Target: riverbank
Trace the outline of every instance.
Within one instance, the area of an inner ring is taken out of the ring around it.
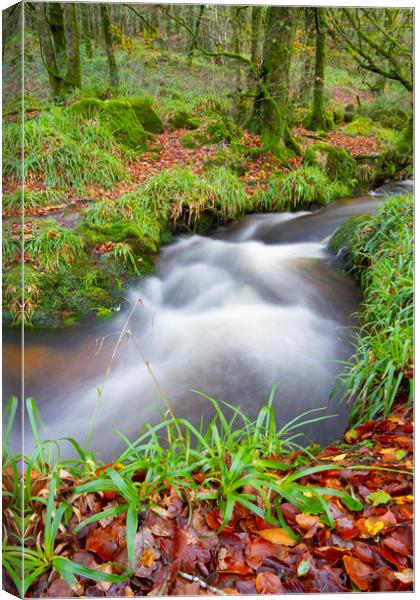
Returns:
[[[18,185],[20,174],[20,123],[6,115],[3,181],[3,269],[4,273],[3,318],[5,326],[17,326],[22,319],[27,327],[64,327],[94,318],[110,318],[123,303],[127,285],[139,277],[153,272],[155,259],[161,247],[179,233],[207,233],[248,213],[312,209],[371,187],[390,177],[402,177],[410,173],[410,162],[399,150],[403,134],[355,113],[351,118],[338,110],[333,130],[325,133],[309,132],[297,116],[295,134],[303,154],[279,159],[271,152],[263,152],[260,139],[239,127],[224,104],[206,96],[182,107],[163,98],[144,96],[113,98],[105,101],[83,95],[64,108],[39,102],[39,110],[27,112],[25,132],[26,179],[23,200]],[[20,279],[22,261],[25,266],[25,289],[22,303]],[[19,217],[22,206],[25,210],[24,225]],[[22,236],[25,241],[25,253],[21,255]],[[389,124],[390,115],[387,111],[385,121]]]

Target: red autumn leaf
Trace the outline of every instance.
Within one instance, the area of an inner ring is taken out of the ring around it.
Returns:
[[[395,552],[403,555],[408,556],[412,553],[412,549],[411,545],[409,546],[406,542],[401,536],[397,536],[399,535],[395,533],[388,537],[383,540],[383,545]]]
[[[275,545],[270,542],[263,539],[257,538],[252,539],[254,540],[248,542],[245,551],[245,557],[247,565],[255,569],[259,568],[262,565],[266,558],[271,557],[277,557],[277,550]]]
[[[335,546],[322,546],[314,548],[314,555],[319,557],[330,561],[333,563],[337,561],[342,559],[344,555],[348,554],[349,550]]]

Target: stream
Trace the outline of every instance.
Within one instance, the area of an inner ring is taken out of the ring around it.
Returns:
[[[325,444],[340,438],[347,425],[347,406],[335,397],[329,398],[337,373],[342,369],[338,361],[349,359],[352,353],[351,341],[358,324],[353,314],[359,308],[361,293],[355,281],[343,271],[339,261],[327,251],[328,239],[338,226],[354,215],[373,212],[383,200],[383,194],[412,190],[412,181],[389,184],[371,195],[335,202],[315,212],[282,213],[249,215],[205,238],[197,235],[180,236],[162,250],[157,260],[155,275],[141,279],[127,290],[127,305],[109,321],[95,322],[55,331],[25,331],[25,395],[35,396],[45,425],[43,438],[73,437],[84,444],[98,397],[97,388],[101,387],[118,338],[132,309],[129,325],[130,335],[124,337],[105,383],[94,424],[90,447],[105,460],[112,460],[125,446],[111,429],[116,428],[133,440],[138,436],[144,422],[157,422],[166,409],[162,396],[166,397],[177,416],[187,418],[195,425],[213,415],[212,404],[195,390],[240,408],[253,419],[268,399],[274,385],[278,385],[274,399],[278,424],[284,424],[308,409],[325,407],[318,415],[336,415],[305,427],[305,440]],[[20,395],[19,331],[3,329],[3,399],[11,393]]]

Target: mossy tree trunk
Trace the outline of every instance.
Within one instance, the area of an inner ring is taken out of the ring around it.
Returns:
[[[261,56],[261,43],[260,45],[262,19],[263,13],[263,7],[257,6],[253,6],[251,16],[251,62],[254,64],[258,64],[260,60]]]
[[[101,17],[102,29],[107,57],[108,62],[109,76],[110,85],[114,87],[118,87],[119,83],[118,69],[114,53],[112,41],[110,17],[109,16],[108,7],[105,5],[101,5],[100,8]]]
[[[244,97],[242,63],[236,60],[234,65],[235,71],[235,94],[234,99],[236,120],[239,122],[244,119]],[[233,45],[234,53],[239,54],[243,45],[242,35],[245,25],[244,7],[233,7],[233,12],[231,20],[233,35]]]
[[[63,23],[67,52],[67,66],[65,78],[70,88],[81,88],[82,76],[80,54],[80,45],[77,18],[77,8],[75,3],[66,3],[63,10]]]
[[[61,59],[65,60],[66,46],[66,40],[64,31],[63,14],[63,7],[61,3],[55,2],[47,3],[47,9],[46,13],[51,31],[55,52],[57,59]]]
[[[36,21],[40,44],[41,57],[48,74],[51,92],[52,96],[58,98],[66,95],[71,89],[71,88],[64,75],[60,71],[55,50],[51,28],[47,16],[47,3],[35,3],[34,6],[36,17]]]
[[[311,121],[311,129],[315,131],[326,128],[325,113],[325,100],[324,96],[325,92],[325,57],[326,45],[327,27],[324,8],[318,6],[315,10],[316,44],[315,73],[314,78],[313,107]]]
[[[199,32],[200,26],[204,12],[205,9],[205,5],[200,5],[199,10],[194,26],[194,38],[197,39]],[[193,39],[192,39],[189,46],[188,53],[188,57],[190,62],[191,62],[193,57],[195,45]]]
[[[281,154],[287,145],[295,151],[299,148],[293,140],[287,125],[290,67],[297,22],[297,9],[292,7],[275,7],[271,6],[267,8],[262,63],[258,73],[257,90],[254,100],[252,113],[247,125],[252,132],[260,135],[264,145]]]
[[[308,100],[312,88],[313,74],[313,50],[315,34],[315,21],[314,16],[316,10],[312,7],[307,7],[303,9],[305,36],[305,47],[303,56],[303,60],[301,76],[299,87],[299,96],[301,100]]]
[[[89,59],[93,59],[92,35],[90,6],[88,3],[80,4],[81,16],[81,20],[82,36],[84,47],[85,47],[86,55]]]

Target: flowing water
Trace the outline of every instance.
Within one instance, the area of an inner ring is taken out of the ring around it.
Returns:
[[[116,428],[131,438],[136,438],[143,422],[156,422],[166,409],[162,396],[166,397],[177,416],[186,418],[197,425],[202,417],[208,418],[213,412],[210,402],[192,389],[241,408],[250,418],[255,418],[276,383],[275,404],[279,423],[285,423],[307,409],[327,407],[323,414],[338,415],[305,427],[306,438],[323,444],[339,438],[346,426],[347,408],[335,398],[328,399],[342,360],[348,359],[352,352],[351,340],[358,323],[353,316],[361,300],[360,290],[327,249],[327,240],[339,225],[354,215],[374,211],[382,200],[371,195],[351,200],[336,202],[316,212],[250,215],[208,237],[193,235],[181,236],[162,250],[157,262],[156,275],[141,280],[128,290],[126,307],[113,320],[60,331],[28,331],[25,335],[25,394],[36,398],[46,425],[43,435],[47,437],[71,436],[84,443],[107,367],[129,312],[133,309],[129,324],[130,336],[125,336],[104,387],[93,429],[91,447],[105,459],[112,459],[123,445],[111,429]],[[17,332],[5,331],[4,336],[4,396],[10,393],[19,394],[19,345]]]

